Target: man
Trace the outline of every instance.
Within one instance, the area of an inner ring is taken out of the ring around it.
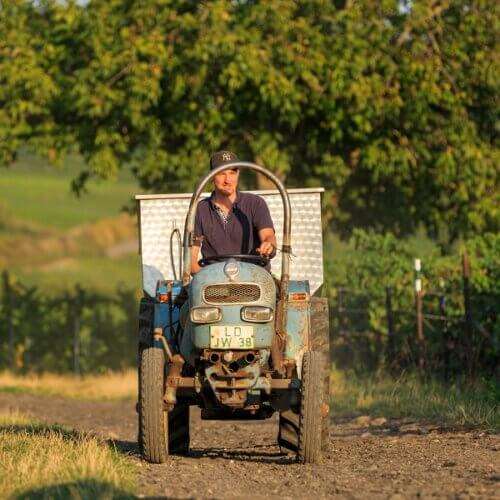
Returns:
[[[271,258],[275,255],[276,241],[274,229],[268,206],[262,198],[254,194],[238,192],[239,169],[229,169],[221,172],[213,178],[214,190],[209,198],[202,200],[198,205],[195,223],[195,245],[192,249],[192,273],[194,274],[200,270],[198,259],[201,246],[204,257],[231,254],[259,254]],[[239,160],[234,153],[227,151],[220,151],[213,154],[210,160],[210,166],[212,170],[221,166]]]

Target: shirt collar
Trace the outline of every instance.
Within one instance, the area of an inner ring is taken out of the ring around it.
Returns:
[[[236,196],[235,200],[233,204],[233,206],[237,206],[241,201],[241,193],[238,189],[236,192]]]
[[[236,196],[235,200],[233,204],[233,208],[237,207],[241,201],[242,197],[242,193],[238,190],[236,192]],[[214,202],[215,195],[215,191],[212,191],[212,192],[209,199],[211,205],[215,210],[216,206]]]

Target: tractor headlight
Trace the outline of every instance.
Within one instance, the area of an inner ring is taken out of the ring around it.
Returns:
[[[191,309],[190,315],[192,323],[210,323],[220,321],[222,317],[222,313],[219,307],[197,307]]]
[[[257,322],[270,322],[273,318],[273,311],[271,308],[262,306],[248,306],[242,308],[242,319],[246,321]]]

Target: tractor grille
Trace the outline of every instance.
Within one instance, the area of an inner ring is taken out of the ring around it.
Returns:
[[[204,290],[204,298],[205,302],[214,304],[237,303],[255,302],[259,300],[261,295],[260,288],[258,285],[250,284],[219,284],[217,285],[209,285]]]

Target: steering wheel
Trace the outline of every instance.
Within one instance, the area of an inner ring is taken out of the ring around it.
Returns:
[[[233,258],[233,259],[251,263],[265,267],[269,262],[269,257],[266,255],[260,255],[238,254],[225,254],[223,255],[218,255],[210,257],[206,257],[200,260],[199,263],[200,266],[205,266],[215,262],[221,262]]]

